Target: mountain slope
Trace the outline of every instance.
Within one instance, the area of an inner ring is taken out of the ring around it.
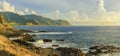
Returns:
[[[70,25],[70,23],[68,21],[64,20],[52,20],[52,19],[41,16],[35,15],[19,15],[15,13],[7,12],[0,12],[5,18],[6,20],[9,24],[20,25]]]
[[[39,21],[40,24],[45,25],[57,25],[55,21],[48,18],[42,17],[43,16],[31,15],[26,15],[22,16],[32,21],[34,21],[35,24],[37,20],[38,21]]]
[[[37,20],[38,21],[39,21],[40,24],[45,25],[70,25],[70,23],[64,20],[53,20],[49,18],[41,17],[43,16],[33,15],[26,15],[22,16],[32,21],[34,21],[35,25]]]
[[[17,14],[9,12],[0,12],[6,19],[6,20],[8,23],[13,22],[15,22],[21,25],[24,25],[26,23],[26,19],[23,17]]]

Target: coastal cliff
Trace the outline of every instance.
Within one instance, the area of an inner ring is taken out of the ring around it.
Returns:
[[[15,13],[9,12],[0,12],[2,16],[3,17],[7,20],[5,20],[8,24],[13,25],[26,25],[31,26],[35,25],[42,26],[46,25],[49,26],[55,26],[60,25],[58,26],[62,25],[60,26],[66,26],[71,25],[68,21],[64,20],[54,20],[50,18],[45,17],[38,15],[30,14],[32,15],[20,15]]]

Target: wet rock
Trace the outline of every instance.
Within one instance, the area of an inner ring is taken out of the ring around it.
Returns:
[[[96,55],[103,54],[107,54],[112,53],[110,54],[115,53],[120,53],[120,48],[118,47],[111,46],[107,45],[100,45],[102,46],[97,46],[91,47],[89,48],[89,52],[85,55],[88,56]]]
[[[17,43],[22,46],[23,46],[29,50],[35,52],[41,56],[84,56],[84,53],[79,49],[73,48],[69,48],[61,47],[56,49],[50,48],[45,48],[37,47],[32,44],[25,42],[27,41],[19,40],[15,40],[13,41]]]
[[[84,56],[84,52],[83,54],[82,51],[80,49],[72,48],[64,48],[63,47],[55,49],[60,52],[60,56]]]
[[[12,41],[17,43],[17,44],[29,47],[34,47],[34,45],[27,42],[23,40],[18,39],[16,40],[12,40]]]
[[[35,38],[34,40],[35,36],[36,35],[32,35],[26,34],[24,36],[23,34],[22,40],[28,41],[31,42],[35,42]]]
[[[44,42],[52,42],[54,40],[48,39],[43,39]]]
[[[56,39],[56,41],[60,41],[64,42],[66,40],[62,39]]]
[[[59,45],[52,45],[52,47],[59,47]]]

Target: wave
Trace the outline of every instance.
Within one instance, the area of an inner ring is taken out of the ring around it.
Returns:
[[[35,42],[29,42],[31,43],[38,47],[46,48],[51,47],[51,48],[62,47],[74,47],[78,45],[74,43],[70,43],[66,41],[62,41],[52,40],[52,42],[44,42],[43,40],[39,40]]]
[[[45,34],[72,34],[72,32],[38,32],[36,33],[36,32],[35,33],[27,33],[27,34],[30,34],[30,35],[45,35]],[[26,33],[25,33],[26,34]]]

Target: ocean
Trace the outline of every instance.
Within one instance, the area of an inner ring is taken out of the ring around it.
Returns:
[[[79,48],[87,48],[97,45],[111,45],[119,47],[120,45],[120,26],[14,26],[14,28],[19,29],[23,29],[37,31],[41,31],[56,32],[61,32],[64,34],[41,34],[43,35],[39,34],[35,37],[37,38],[35,39],[63,39],[67,41],[65,45],[65,46],[69,45],[70,47]],[[71,34],[66,34],[69,33]]]

